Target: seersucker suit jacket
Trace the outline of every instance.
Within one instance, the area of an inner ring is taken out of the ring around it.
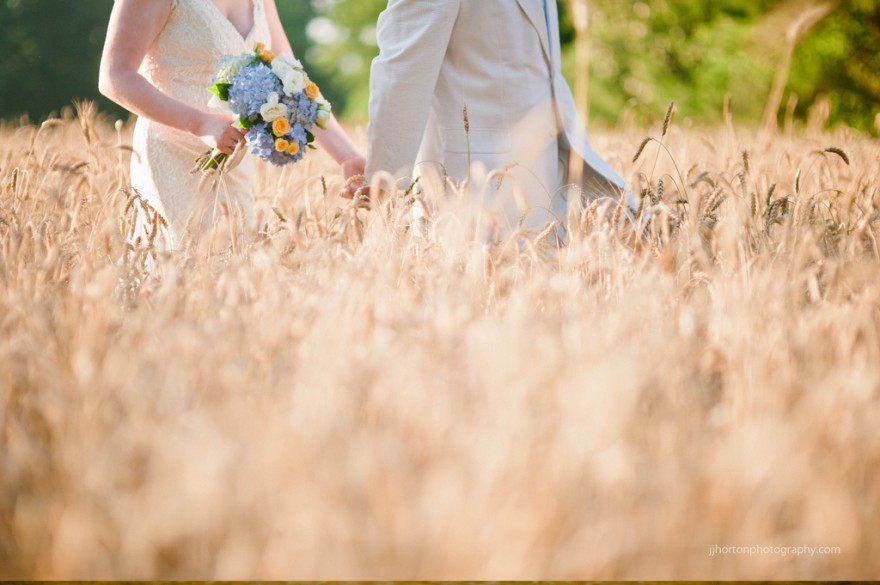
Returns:
[[[453,179],[461,180],[470,174],[469,162],[481,162],[490,169],[519,168],[528,209],[526,225],[537,228],[565,214],[566,198],[560,186],[570,177],[581,177],[587,195],[618,195],[629,191],[625,182],[592,148],[569,87],[561,72],[558,16],[555,1],[549,0],[546,17],[543,0],[390,0],[378,20],[377,35],[380,52],[371,69],[368,137],[367,176],[384,170],[398,177],[409,177],[440,168]],[[508,205],[510,221],[522,221],[522,210]],[[466,130],[463,113],[466,105],[469,126]],[[500,193],[499,198],[512,197],[511,193]]]

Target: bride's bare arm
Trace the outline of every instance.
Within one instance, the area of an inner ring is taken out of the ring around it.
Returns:
[[[346,179],[363,174],[365,167],[365,159],[360,150],[354,143],[338,122],[335,116],[331,116],[326,131],[318,130],[315,137],[319,143],[342,167],[343,173]],[[272,51],[277,54],[284,53],[293,55],[292,47],[280,21],[275,0],[265,0],[264,4],[272,38]]]
[[[137,115],[192,134],[202,139],[206,144],[230,155],[243,133],[231,125],[231,117],[207,114],[165,95],[142,76],[138,71],[145,55],[167,22],[171,9],[171,0],[116,0],[111,16],[100,67],[99,88],[102,94]]]

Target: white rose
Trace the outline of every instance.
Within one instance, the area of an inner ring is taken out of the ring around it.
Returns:
[[[273,61],[271,65],[273,71],[283,84],[285,94],[289,96],[304,90],[307,82],[300,61],[283,54]]]
[[[296,93],[302,92],[306,86],[306,79],[303,73],[295,70],[291,70],[281,77],[285,94],[291,96]]]
[[[292,69],[303,71],[304,69],[302,63],[298,60],[287,54],[279,54],[273,62],[273,66],[276,62],[277,64],[286,66]]]
[[[267,102],[261,107],[260,112],[263,120],[270,123],[279,118],[286,117],[289,108],[284,104],[279,102],[279,96],[275,91],[269,94]]]

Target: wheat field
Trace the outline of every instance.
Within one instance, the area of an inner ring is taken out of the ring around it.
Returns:
[[[448,217],[430,239],[413,238],[408,209],[433,193],[406,193],[374,206],[338,199],[339,173],[323,153],[285,172],[261,167],[256,187],[261,231],[241,244],[221,217],[208,245],[151,259],[125,253],[130,125],[117,125],[86,104],[44,124],[11,123],[0,129],[0,577],[51,579],[862,579],[880,576],[880,265],[879,142],[844,129],[795,128],[770,136],[726,124],[702,129],[668,122],[595,133],[594,143],[644,196],[638,236],[622,211],[599,201],[574,216],[570,245],[558,251],[534,234],[517,233],[491,246],[470,238],[467,224]],[[709,554],[712,546],[771,547],[739,554]],[[796,546],[831,547],[821,554],[782,553]]]

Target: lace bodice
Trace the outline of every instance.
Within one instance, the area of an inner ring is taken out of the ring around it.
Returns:
[[[216,65],[224,55],[241,53],[253,49],[254,43],[261,42],[270,47],[271,37],[262,0],[244,0],[253,2],[253,29],[244,37],[222,13],[211,0],[172,0],[172,9],[165,27],[148,52],[141,67],[141,73],[165,94],[206,112],[210,95],[206,89],[210,84]]]

